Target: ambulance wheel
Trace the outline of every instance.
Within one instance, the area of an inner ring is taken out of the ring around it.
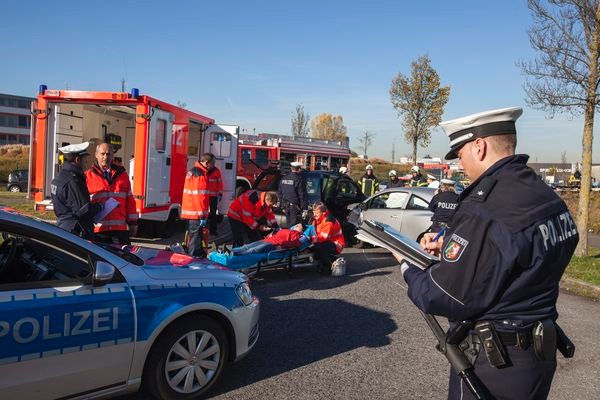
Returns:
[[[161,222],[157,222],[155,228],[155,232],[158,237],[163,238],[168,238],[173,234],[178,217],[178,214],[176,210],[171,210],[167,221]]]
[[[221,375],[228,357],[228,343],[223,329],[212,319],[205,316],[192,316],[179,321],[162,333],[152,348],[147,360],[142,380],[142,389],[156,399],[175,400],[185,400],[200,399],[215,383]]]

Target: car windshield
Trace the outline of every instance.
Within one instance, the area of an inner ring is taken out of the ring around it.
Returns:
[[[97,245],[110,252],[132,264],[139,266],[143,266],[144,262],[141,258],[127,251],[125,251],[115,245],[110,244],[96,243]]]

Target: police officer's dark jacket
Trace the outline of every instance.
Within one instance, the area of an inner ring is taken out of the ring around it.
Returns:
[[[429,204],[429,209],[434,213],[430,220],[436,222],[447,222],[453,214],[457,206],[458,202],[458,195],[451,191],[444,191],[436,194],[432,199]]]
[[[404,276],[409,286],[408,296],[425,313],[449,317],[450,320],[493,320],[498,328],[511,329],[527,327],[536,321],[547,318],[557,319],[556,303],[559,291],[559,281],[575,249],[579,238],[576,226],[565,204],[526,164],[528,155],[515,155],[498,161],[460,195],[459,204],[449,223],[449,228],[445,234],[439,263],[424,271],[412,266],[406,270]]]
[[[306,185],[305,181],[301,174],[296,172],[290,172],[281,179],[279,186],[279,193],[280,197],[283,201],[285,207],[291,204],[297,207],[301,210],[304,210],[308,208],[308,203]]]
[[[98,204],[91,205],[90,200],[90,195],[85,182],[84,174],[82,168],[72,163],[66,162],[61,168],[58,174],[52,182],[51,187],[51,194],[54,211],[57,217],[57,226],[70,232],[78,234],[82,230],[83,236],[90,239],[93,232],[93,216],[103,207]]]

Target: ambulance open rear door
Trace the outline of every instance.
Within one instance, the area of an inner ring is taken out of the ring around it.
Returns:
[[[216,166],[221,172],[223,183],[223,194],[222,201],[218,204],[219,213],[225,216],[231,202],[234,198],[237,172],[237,158],[238,148],[239,126],[233,125],[219,125],[215,124],[207,127],[204,133],[203,146],[203,152],[210,152],[216,157]]]

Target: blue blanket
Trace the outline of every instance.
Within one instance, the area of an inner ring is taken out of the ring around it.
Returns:
[[[286,259],[291,255],[296,256],[299,252],[304,250],[309,247],[309,243],[297,249],[291,249],[273,250],[269,252],[243,255],[237,255],[237,256],[216,252],[212,252],[208,254],[208,259],[232,269],[236,270],[249,268],[254,266],[261,262],[274,261]]]

